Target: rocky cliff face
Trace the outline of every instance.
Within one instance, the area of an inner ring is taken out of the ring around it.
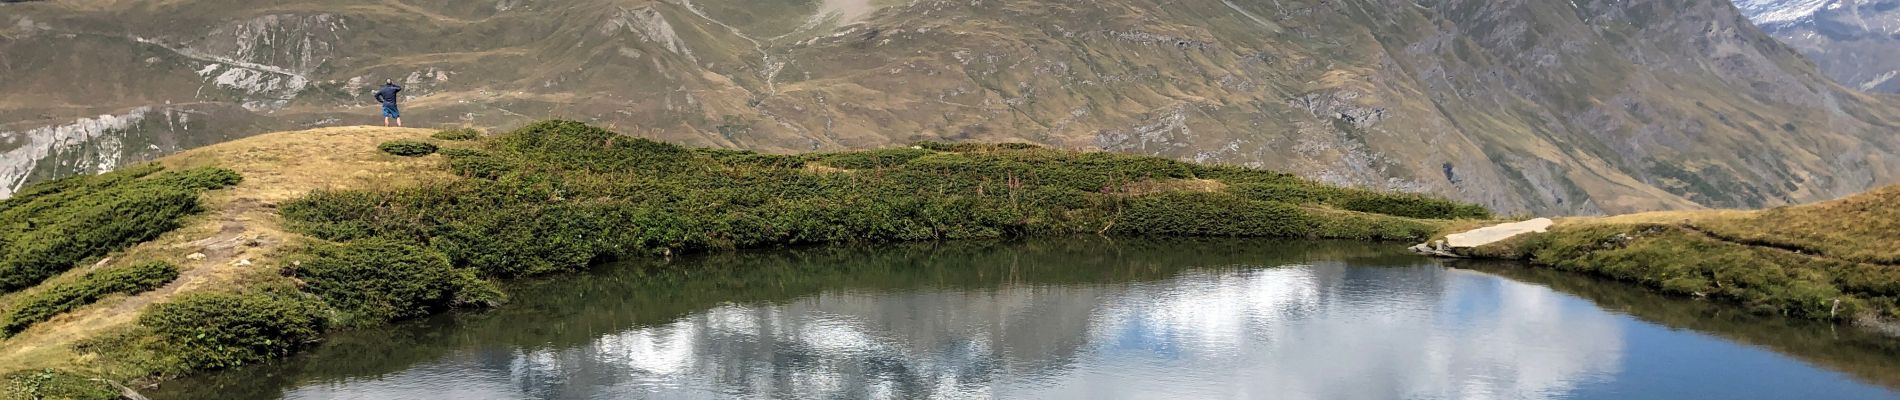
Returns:
[[[1900,0],[1737,0],[1737,5],[1765,31],[1807,55],[1827,74],[1845,85],[1866,91],[1882,93],[1900,93],[1900,39]]]
[[[0,127],[8,141],[5,165],[28,165],[27,178],[96,169],[183,147],[267,129],[379,122],[367,92],[388,77],[408,84],[405,115],[410,123],[507,127],[531,119],[566,116],[638,135],[698,145],[793,151],[895,146],[922,140],[1027,141],[1068,148],[1102,149],[1282,169],[1332,183],[1449,195],[1512,212],[1581,214],[1706,206],[1759,207],[1836,197],[1899,178],[1896,106],[1830,83],[1793,51],[1764,35],[1724,1],[1392,0],[664,0],[322,0],[273,5],[238,0],[38,2],[0,5]],[[145,112],[134,127],[101,129],[119,134],[117,147],[25,138]],[[189,131],[167,123],[190,115]]]

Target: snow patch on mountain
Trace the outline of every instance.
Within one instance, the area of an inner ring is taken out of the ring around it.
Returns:
[[[1735,0],[1734,4],[1759,25],[1765,26],[1769,25],[1799,22],[1812,17],[1816,12],[1827,8],[1831,5],[1838,7],[1837,0]]]

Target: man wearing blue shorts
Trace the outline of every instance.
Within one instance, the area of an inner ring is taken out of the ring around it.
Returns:
[[[397,100],[398,94],[403,88],[393,83],[393,80],[386,80],[385,85],[375,93],[375,99],[381,103],[385,126],[391,126],[391,120],[394,119],[394,126],[398,127],[402,126],[401,118]]]

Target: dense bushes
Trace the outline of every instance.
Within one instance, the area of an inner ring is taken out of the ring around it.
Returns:
[[[1251,200],[1225,193],[1164,193],[1131,200],[1117,222],[1116,230],[1126,233],[1172,235],[1219,236],[1256,236],[1291,237],[1304,236],[1313,231],[1314,222],[1302,209],[1286,203]]]
[[[869,169],[888,168],[898,166],[920,157],[935,153],[929,150],[908,148],[865,151],[820,155],[822,162],[833,167],[847,169]]]
[[[382,239],[367,239],[348,243],[317,245],[284,272],[294,275],[306,284],[304,290],[317,295],[330,305],[346,315],[345,320],[360,323],[377,322],[421,316],[457,306],[493,304],[501,295],[493,285],[476,277],[472,271],[452,267],[446,257],[436,251],[409,244]]]
[[[460,128],[456,129],[444,130],[434,133],[431,137],[438,140],[457,141],[465,141],[476,140],[481,136],[481,132],[471,128]]]
[[[1246,183],[1230,186],[1229,191],[1253,199],[1299,203],[1313,203],[1324,204],[1346,210],[1413,218],[1442,219],[1485,219],[1493,217],[1490,211],[1478,205],[1456,202],[1417,194],[1376,192],[1325,186],[1303,181],[1288,181],[1265,183]]]
[[[451,172],[459,176],[471,178],[486,179],[496,179],[509,170],[509,166],[499,159],[481,151],[462,149],[446,149],[441,151],[442,155],[447,158]]]
[[[438,151],[438,147],[431,143],[415,140],[402,139],[382,143],[377,147],[383,152],[399,156],[412,157],[417,157],[429,155]]]
[[[179,272],[175,266],[164,262],[151,262],[136,265],[91,272],[74,281],[61,283],[22,299],[0,319],[0,337],[13,336],[33,324],[49,319],[55,315],[86,305],[111,294],[136,294],[157,288],[177,278]]]
[[[0,293],[16,291],[31,286],[71,268],[89,258],[99,257],[137,243],[153,239],[180,226],[184,217],[203,211],[198,198],[201,192],[237,184],[241,178],[234,172],[216,167],[160,173],[158,166],[141,166],[98,176],[69,178],[30,187],[20,196],[0,204]]]
[[[149,343],[166,364],[196,370],[232,367],[279,357],[316,342],[329,327],[328,311],[320,301],[289,290],[259,290],[245,293],[205,292],[186,294],[170,302],[154,305],[139,318],[139,324],[151,331],[154,340]]]
[[[1336,204],[1341,208],[1356,211],[1414,218],[1460,219],[1467,218],[1477,219],[1490,218],[1491,214],[1486,208],[1472,204],[1466,204],[1414,194],[1361,192],[1344,195]]]
[[[489,139],[482,150],[445,150],[449,168],[465,179],[446,184],[373,191],[319,192],[284,205],[282,213],[294,228],[331,242],[378,238],[422,244],[447,256],[452,265],[470,267],[486,276],[509,277],[573,270],[601,260],[687,251],[813,243],[905,241],[1003,237],[1028,234],[1115,233],[1131,234],[1424,239],[1430,225],[1396,217],[1339,211],[1355,191],[1326,187],[1280,173],[1243,168],[1204,166],[1153,157],[1051,150],[1025,145],[963,145],[925,144],[918,147],[850,153],[783,155],[680,147],[622,135],[574,122],[549,120]],[[1422,215],[1444,202],[1417,196],[1396,195],[1362,202],[1364,211]]]

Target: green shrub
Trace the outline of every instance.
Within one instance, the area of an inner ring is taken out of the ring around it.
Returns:
[[[487,306],[499,300],[501,292],[492,284],[475,277],[473,271],[452,267],[446,256],[436,251],[418,246],[384,239],[366,239],[340,244],[322,244],[314,246],[285,272],[305,282],[304,290],[319,296],[354,322],[376,322],[416,317],[459,306]]]
[[[838,168],[858,170],[859,169],[878,169],[898,166],[920,157],[933,154],[930,150],[903,148],[891,149],[840,153],[820,156],[821,161],[827,165]]]
[[[37,189],[29,199],[8,202],[0,212],[0,293],[11,292],[35,285],[48,278],[70,269],[88,259],[99,257],[154,238],[181,226],[185,217],[202,212],[199,196],[202,192],[236,184],[241,178],[234,172],[216,167],[153,174],[153,167],[136,167],[127,171],[56,181],[54,189]]]
[[[172,301],[151,306],[139,319],[140,325],[149,329],[153,335],[156,351],[169,361],[185,368],[200,370],[233,367],[283,356],[318,341],[330,325],[329,312],[321,301],[290,291],[261,290],[245,293],[202,292],[183,295]]]
[[[458,149],[448,149],[441,152],[449,161],[450,171],[461,177],[484,179],[497,179],[511,168],[500,159],[482,151]]]
[[[1136,198],[1129,202],[1116,223],[1115,229],[1124,233],[1170,235],[1300,237],[1313,232],[1314,223],[1302,209],[1285,203],[1251,200],[1225,193],[1167,193]]]
[[[1228,191],[1250,199],[1266,201],[1276,201],[1297,204],[1320,203],[1330,203],[1343,196],[1349,191],[1343,189],[1300,182],[1276,182],[1274,183],[1243,183],[1229,186]]]
[[[492,137],[478,150],[444,150],[449,169],[467,178],[437,185],[343,192],[319,191],[281,207],[291,228],[331,242],[378,238],[423,244],[447,256],[451,265],[473,269],[487,277],[527,276],[576,270],[605,260],[706,250],[808,244],[996,238],[1030,234],[1116,233],[1131,234],[1373,238],[1410,240],[1429,223],[1410,224],[1354,213],[1352,222],[1323,226],[1314,220],[1323,216],[1300,205],[1331,200],[1346,192],[1275,172],[1227,166],[1204,166],[1160,158],[1125,154],[1058,151],[1023,145],[924,144],[919,147],[848,153],[770,155],[735,150],[693,149],[626,136],[576,122],[546,121]],[[1300,196],[1263,196],[1246,187],[1217,193],[1183,193],[1221,187],[1220,183],[1304,193]],[[807,169],[810,163],[853,169],[850,174]]]
[[[1385,215],[1337,211],[1315,210],[1309,212],[1317,223],[1316,231],[1313,236],[1328,238],[1360,240],[1421,242],[1429,239],[1440,230],[1439,226],[1412,219]]]
[[[415,140],[402,139],[385,142],[377,147],[382,151],[394,155],[408,157],[417,157],[429,155],[438,151],[438,147],[431,143]]]
[[[70,372],[52,369],[15,371],[0,377],[0,381],[5,383],[5,399],[36,400],[120,400],[120,393],[108,385]]]
[[[1348,210],[1415,218],[1459,219],[1484,219],[1493,217],[1490,211],[1481,206],[1457,202],[1415,194],[1389,193],[1360,191],[1343,196],[1336,202],[1339,207]]]
[[[90,304],[99,299],[112,294],[136,294],[155,289],[170,282],[178,276],[178,268],[166,262],[151,262],[132,266],[107,269],[88,273],[77,280],[56,285],[18,301],[15,306],[0,318],[0,337],[12,336],[22,331],[33,324],[44,321],[58,314]]]
[[[443,130],[435,133],[430,137],[438,140],[455,141],[469,141],[481,138],[481,132],[472,128],[460,128],[458,129]]]

